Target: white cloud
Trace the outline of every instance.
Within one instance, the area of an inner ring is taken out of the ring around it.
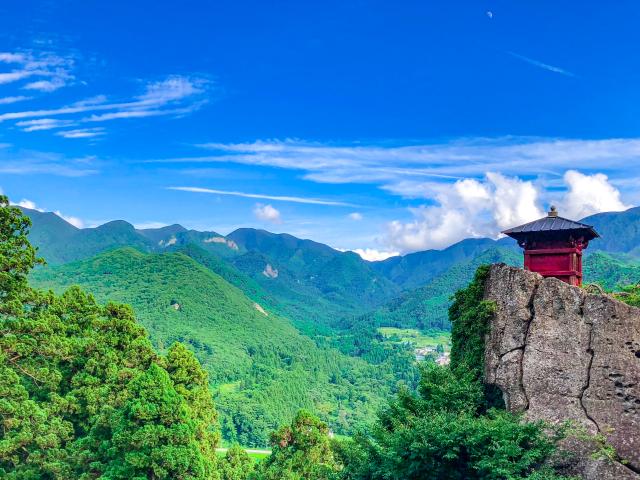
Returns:
[[[71,139],[84,138],[91,138],[101,136],[105,134],[104,128],[86,128],[84,129],[80,129],[60,131],[55,134],[65,138]]]
[[[30,150],[23,150],[12,148],[0,149],[0,174],[25,175],[34,175],[38,174],[62,176],[67,177],[81,177],[98,173],[98,168],[101,163],[95,158],[90,156],[86,157],[72,158],[55,153],[34,151]]]
[[[77,228],[84,228],[84,222],[80,218],[72,216],[68,216],[63,214],[58,210],[53,213]],[[41,212],[45,212],[46,210],[37,206],[37,205],[34,201],[27,199],[23,199],[18,202],[12,204],[20,207]]]
[[[168,226],[168,224],[163,222],[153,221],[146,221],[148,222],[136,223],[135,222],[134,227],[139,230],[154,229],[162,228]]]
[[[539,208],[538,203],[539,192],[535,187],[532,182],[520,180],[519,178],[509,178],[497,173],[488,173],[487,178],[493,188],[492,210],[494,219],[498,228],[503,229],[518,225],[534,220],[543,216],[544,211]]]
[[[601,171],[604,164],[614,182],[634,175],[640,178],[640,138],[595,140],[574,140],[505,137],[489,139],[485,138],[465,139],[443,143],[421,144],[400,146],[352,145],[340,146],[292,140],[272,140],[241,144],[208,143],[199,146],[211,150],[212,155],[149,160],[154,163],[186,163],[195,165],[217,163],[233,163],[304,171],[304,179],[320,183],[340,184],[345,183],[373,184],[398,195],[410,198],[430,198],[432,192],[424,187],[425,182],[448,182],[470,178],[480,179],[487,172],[499,172],[508,176],[520,175],[528,177],[543,176],[560,178],[566,170],[573,169],[578,163],[587,173]]]
[[[23,208],[34,210],[41,212],[44,212],[44,210],[40,208],[37,207],[36,203],[30,200],[26,199],[22,199],[22,200],[16,203],[15,205]]]
[[[229,191],[196,187],[168,187],[169,190],[183,191],[188,192],[235,196],[247,198],[261,199],[297,203],[333,206],[356,206],[351,204],[342,202],[318,199],[314,198],[289,196],[278,196],[262,194],[258,194],[235,191]]]
[[[16,126],[20,127],[23,131],[28,132],[61,128],[75,125],[74,121],[57,119],[45,118],[28,120],[21,121],[16,123]]]
[[[411,210],[415,217],[415,221],[404,223],[396,220],[388,223],[388,242],[391,247],[402,252],[408,252],[436,248],[443,248],[467,237],[477,236],[468,213],[463,210],[449,209],[442,207],[422,207]]]
[[[61,218],[72,225],[78,228],[84,228],[84,221],[77,217],[64,215],[60,211],[56,210],[54,213]]]
[[[145,85],[143,93],[126,101],[108,103],[106,95],[97,95],[59,108],[8,112],[0,115],[0,122],[17,120],[17,126],[22,126],[27,122],[46,120],[50,122],[53,117],[74,117],[59,121],[76,124],[111,121],[121,119],[142,118],[160,116],[183,116],[198,109],[207,102],[207,95],[212,83],[206,79],[176,75],[172,75],[160,81],[150,82]],[[43,91],[52,91],[64,85],[65,77],[61,74],[52,78],[41,79],[27,84],[22,88]],[[84,138],[89,137],[88,132],[76,132]],[[0,84],[4,81],[0,74]],[[16,81],[7,77],[6,81]],[[77,135],[69,138],[82,138]],[[34,129],[24,131],[34,131]]]
[[[437,204],[411,209],[415,220],[409,222],[391,221],[387,228],[387,243],[393,248],[403,252],[415,251],[433,248],[440,249],[468,237],[495,237],[500,230],[531,221],[542,216],[543,212],[538,206],[538,192],[532,181],[524,181],[518,178],[511,178],[495,173],[488,173],[482,182],[472,179],[459,180],[453,186],[438,184],[429,186]]]
[[[5,113],[0,115],[0,121],[15,120],[27,118],[37,118],[51,116],[59,116],[90,112],[115,110],[129,112],[141,112],[151,109],[156,109],[176,104],[198,94],[205,93],[206,82],[200,79],[192,79],[185,77],[180,77],[180,82],[173,76],[166,80],[147,84],[145,92],[153,91],[153,94],[145,94],[131,101],[124,102],[104,103],[97,101],[106,97],[98,96],[66,106],[53,109],[12,112]],[[161,94],[164,88],[164,95]],[[168,110],[173,113],[172,109]]]
[[[61,78],[57,78],[50,80],[41,80],[33,82],[26,84],[23,88],[27,90],[35,90],[48,93],[60,89],[66,85],[65,81]]]
[[[0,84],[5,84],[15,82],[27,78],[34,74],[26,71],[16,71],[10,72],[0,73]]]
[[[40,52],[26,51],[24,52],[8,52],[0,53],[0,63],[12,64],[16,65],[15,69],[10,72],[6,72],[0,73],[0,84],[14,83],[26,79],[39,78],[21,87],[30,90],[36,90],[44,92],[51,92],[67,85],[74,80],[74,76],[70,73],[74,65],[74,59],[69,56],[62,56],[49,52]]]
[[[363,249],[356,249],[351,251],[358,254],[362,259],[369,261],[381,261],[391,257],[399,255],[399,253],[394,251],[383,251],[371,248],[367,248]]]
[[[361,213],[357,212],[353,212],[348,215],[348,218],[355,221],[359,221],[363,220],[363,216]]]
[[[23,96],[7,96],[9,97],[4,97],[0,98],[0,105],[4,105],[11,104],[23,101],[29,100],[33,97]]]
[[[566,76],[575,77],[575,74],[568,71],[559,67],[548,64],[513,52],[506,52],[510,55],[514,57],[539,68]]]
[[[253,210],[253,212],[256,218],[262,221],[272,223],[282,223],[281,213],[275,208],[270,205],[256,204]]]
[[[25,56],[24,54],[8,52],[0,52],[0,62],[7,63],[23,63],[25,60]]]
[[[610,184],[607,176],[601,173],[590,175],[586,175],[574,170],[568,170],[563,177],[568,189],[560,203],[560,214],[569,218],[579,219],[596,213],[612,211],[624,211],[632,206],[626,205],[622,202],[620,193],[615,187]]]

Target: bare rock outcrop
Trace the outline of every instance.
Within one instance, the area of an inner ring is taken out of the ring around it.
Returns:
[[[516,412],[524,412],[527,419],[554,422],[571,420],[592,434],[603,434],[624,461],[620,463],[595,459],[588,454],[589,445],[575,441],[565,445],[579,458],[568,466],[569,473],[581,475],[585,479],[640,479],[640,310],[604,295],[591,295],[579,288],[570,286],[554,278],[545,279],[538,274],[503,265],[493,265],[485,285],[485,298],[496,303],[496,313],[492,319],[485,349],[485,376],[488,383],[497,385],[503,393],[507,409]]]

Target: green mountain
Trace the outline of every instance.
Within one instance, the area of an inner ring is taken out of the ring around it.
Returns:
[[[113,300],[133,305],[140,322],[145,326],[155,347],[162,353],[175,341],[180,341],[190,346],[203,366],[208,371],[222,418],[223,433],[228,441],[236,440],[248,445],[266,445],[269,430],[290,420],[299,408],[309,408],[319,413],[337,432],[348,433],[371,417],[378,405],[396,387],[396,366],[372,365],[360,359],[346,356],[331,348],[322,348],[301,333],[288,321],[251,299],[210,269],[181,253],[147,254],[132,248],[122,248],[102,253],[89,259],[58,266],[50,266],[39,269],[32,274],[31,281],[36,287],[61,291],[75,283],[92,292],[99,301]],[[408,360],[403,368],[411,368]]]
[[[418,288],[404,292],[402,295],[383,306],[357,320],[365,321],[374,326],[386,326],[402,328],[414,328],[422,330],[448,330],[450,326],[448,319],[448,309],[454,292],[467,285],[480,265],[495,263],[505,263],[513,265],[521,265],[521,256],[512,249],[497,246],[495,241],[492,246],[467,260],[455,263],[443,272],[437,275],[424,285]]]
[[[52,212],[40,212],[35,210],[25,209],[20,209],[31,218],[33,224],[28,237],[33,245],[38,246],[40,255],[48,259],[48,262],[54,264],[63,263],[67,258],[72,256],[69,246],[74,238],[80,230]]]
[[[248,251],[247,256],[234,259],[234,265],[261,283],[266,290],[281,292],[281,297],[301,293],[308,298],[310,303],[306,305],[308,313],[315,312],[316,317],[328,323],[338,320],[332,316],[338,314],[337,308],[343,315],[358,312],[381,304],[397,295],[401,288],[374,270],[371,264],[352,252],[341,252],[322,244],[308,240],[299,239],[288,234],[275,234],[261,230],[249,229],[239,229],[227,236]],[[317,302],[320,297],[324,302]]]
[[[181,251],[201,262],[242,290],[248,295],[265,301],[279,312],[294,320],[298,326],[312,334],[325,333],[343,316],[360,314],[385,303],[399,294],[401,288],[374,269],[371,264],[352,252],[340,252],[320,243],[299,239],[290,235],[279,235],[260,230],[240,229],[225,237],[215,232],[199,232],[175,225],[154,229],[137,230],[129,223],[122,221],[109,222],[96,228],[78,229],[70,225],[56,215],[23,209],[33,222],[33,229],[29,239],[40,249],[40,253],[52,266],[89,258],[104,251],[127,246],[145,252]]]
[[[468,239],[459,242],[443,250],[428,250],[389,258],[383,261],[373,262],[372,267],[392,281],[406,289],[412,289],[423,285],[447,270],[453,265],[460,262],[466,262],[480,255],[487,250],[494,247],[498,244],[502,244],[506,247],[514,245],[512,241],[500,242],[486,238]]]
[[[584,264],[584,278],[586,283],[597,283],[607,290],[618,290],[625,286],[640,283],[640,260],[625,254],[610,254],[599,251],[597,251],[585,257]]]
[[[589,251],[597,250],[614,253],[626,253],[636,257],[640,257],[640,207],[636,207],[622,212],[610,212],[593,215],[585,218],[580,221],[594,226],[601,237],[590,242]]]

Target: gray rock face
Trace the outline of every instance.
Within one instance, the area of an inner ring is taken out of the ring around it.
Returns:
[[[626,464],[592,459],[586,452],[587,446],[575,444],[566,446],[580,457],[568,470],[587,479],[640,479],[640,309],[631,307],[608,296],[587,294],[581,289],[552,278],[545,279],[538,274],[503,265],[493,265],[485,286],[485,298],[495,302],[497,309],[486,341],[485,358],[485,376],[488,383],[494,384],[502,390],[508,410],[524,413],[527,419],[554,422],[572,420],[591,434],[603,434]]]

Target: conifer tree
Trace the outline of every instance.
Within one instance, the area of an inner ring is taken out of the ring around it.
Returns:
[[[235,443],[231,448],[229,448],[222,460],[220,462],[220,470],[221,480],[247,480],[254,469],[252,460],[244,449]]]
[[[332,478],[337,471],[338,467],[334,459],[329,437],[329,430],[327,425],[308,412],[303,410],[298,413],[290,425],[284,426],[271,435],[272,453],[259,467],[254,478],[258,480],[326,480]]]

